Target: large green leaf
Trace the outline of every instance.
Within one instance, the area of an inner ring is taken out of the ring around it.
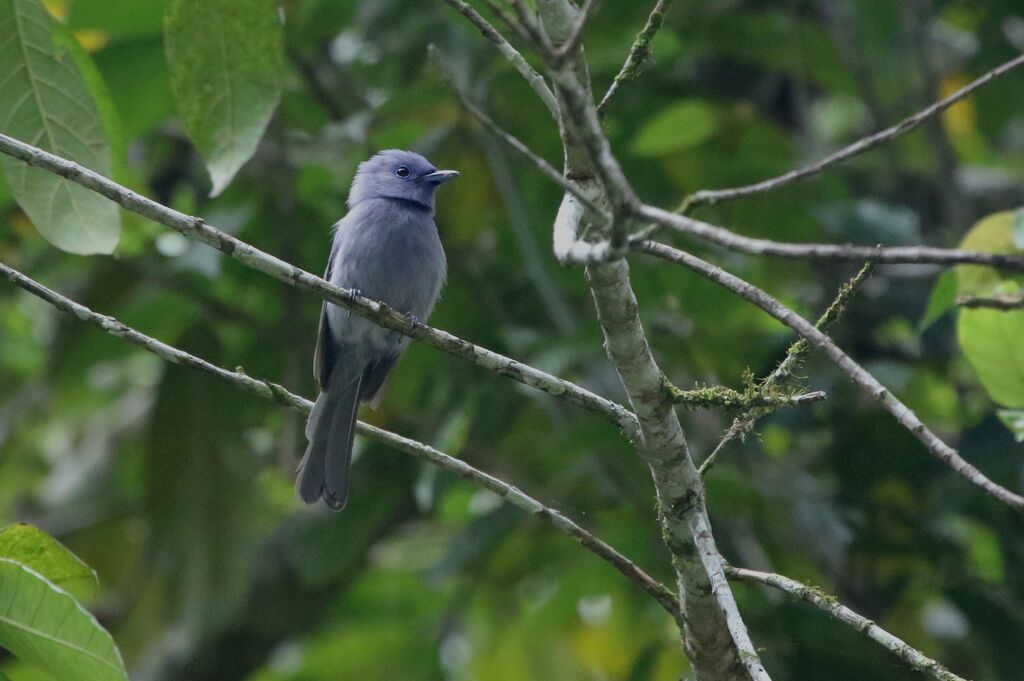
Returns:
[[[59,585],[69,581],[84,580],[95,581],[95,574],[93,570],[54,538],[33,526],[25,524],[15,524],[0,530],[0,557],[15,561],[39,573],[52,583]]]
[[[165,39],[173,91],[188,135],[204,157],[212,180],[214,196],[223,191],[243,164],[252,156],[280,98],[283,64],[281,28],[274,4],[269,0],[174,0],[168,9],[165,21]]]
[[[75,60],[66,32],[57,30],[39,0],[0,0],[0,132],[44,148],[105,175],[111,174],[110,150],[101,117]],[[79,254],[110,253],[116,247],[120,232],[119,215],[116,206],[103,197],[55,175],[3,155],[0,162],[12,191],[19,204],[45,238],[60,249]]]
[[[127,675],[120,654],[108,632],[74,598],[32,569],[6,558],[0,558],[0,645],[27,663],[40,667],[61,681],[127,681]]]
[[[1024,319],[1024,310],[1008,311],[984,308],[961,310],[958,326],[959,341],[966,356],[974,368],[981,382],[994,401],[1006,407],[1015,408],[1024,407]],[[1014,290],[1019,290],[1013,284],[1007,283],[1005,287]]]

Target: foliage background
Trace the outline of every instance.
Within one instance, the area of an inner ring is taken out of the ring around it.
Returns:
[[[0,523],[28,520],[55,534],[99,573],[100,587],[88,602],[124,651],[135,679],[624,679],[677,679],[687,668],[667,615],[597,558],[479,490],[378,445],[360,441],[351,504],[340,516],[301,509],[291,495],[292,471],[304,444],[300,417],[125,345],[6,286],[0,288]],[[440,193],[438,219],[450,261],[450,283],[431,323],[622,400],[580,272],[556,267],[548,245],[559,191],[473,124],[427,65],[426,46],[434,42],[452,59],[475,99],[531,147],[557,162],[560,146],[547,114],[515,72],[467,25],[440,2],[300,0],[285,3],[285,80],[281,104],[254,158],[220,196],[210,200],[210,181],[177,116],[165,56],[162,2],[77,0],[51,3],[93,58],[117,113],[117,179],[311,271],[321,270],[355,165],[379,148],[412,147],[463,176]],[[954,476],[828,365],[813,358],[806,368],[807,385],[828,391],[828,402],[772,416],[741,446],[733,446],[708,477],[710,510],[724,554],[736,564],[772,569],[815,583],[969,679],[1014,679],[1024,664],[1024,527],[1018,517]],[[762,180],[899,119],[1024,49],[1024,19],[1018,2],[679,1],[655,41],[654,60],[641,80],[628,85],[608,116],[609,135],[645,200],[671,206],[690,191]],[[364,419],[442,448],[516,484],[577,519],[666,582],[672,579],[645,470],[609,423],[416,344],[399,364],[384,406]],[[817,178],[761,197],[699,210],[697,215],[746,234],[776,239],[955,246],[979,216],[1024,204],[1024,77],[1017,72],[984,89],[935,124]],[[208,359],[314,394],[310,363],[319,303],[130,214],[113,257],[61,254],[40,237],[0,184],[0,259],[94,308]],[[910,266],[881,268],[834,332],[837,340],[962,453],[1002,484],[1020,489],[1024,458],[957,346],[954,313],[920,329],[937,271]],[[659,361],[676,384],[738,383],[745,367],[766,374],[792,339],[784,328],[691,274],[636,257],[633,280]],[[776,679],[913,679],[885,652],[811,608],[758,589],[738,585],[739,604]],[[708,254],[812,317],[856,267],[753,259],[715,250]],[[645,3],[605,0],[587,32],[586,48],[597,84],[613,77],[648,9]],[[729,422],[728,415],[700,411],[685,416],[693,452],[705,456]],[[0,670],[14,681],[38,678],[7,657]]]

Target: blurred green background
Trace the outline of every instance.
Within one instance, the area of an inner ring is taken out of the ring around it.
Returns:
[[[0,524],[29,521],[52,533],[98,571],[100,587],[86,604],[112,632],[136,680],[305,681],[360,679],[669,681],[688,672],[671,619],[633,584],[570,540],[466,482],[360,438],[349,507],[339,516],[299,507],[292,494],[292,472],[305,444],[300,416],[157,358],[56,311],[5,283],[0,288]],[[475,124],[427,64],[426,45],[437,43],[476,102],[556,165],[562,152],[553,122],[517,73],[457,13],[433,0],[295,0],[284,2],[286,71],[282,101],[253,159],[218,198],[178,119],[164,55],[162,1],[67,0],[48,4],[92,55],[119,118],[116,179],[310,271],[321,272],[356,163],[383,147],[413,148],[463,176],[440,193],[437,219],[450,260],[449,284],[430,323],[623,401],[581,272],[558,267],[550,253],[550,229],[560,191]],[[981,681],[1020,679],[1024,663],[1024,522],[944,467],[830,365],[814,355],[803,372],[808,386],[829,392],[827,402],[778,413],[729,451],[708,476],[710,514],[722,552],[735,564],[778,571],[820,586],[963,676]],[[614,148],[643,200],[670,207],[691,191],[757,181],[813,159],[911,113],[1024,50],[1024,14],[1019,1],[676,0],[643,78],[626,86],[605,119]],[[396,369],[383,407],[363,418],[458,456],[559,508],[668,583],[674,578],[657,526],[649,472],[608,422],[429,348],[413,345]],[[923,129],[816,178],[764,196],[697,210],[696,216],[752,236],[784,240],[955,246],[981,216],[1024,205],[1024,71],[999,80]],[[115,255],[82,257],[57,251],[38,234],[0,183],[0,260],[163,341],[313,397],[312,354],[320,302],[129,213]],[[893,265],[877,271],[833,333],[837,340],[942,436],[999,483],[1021,490],[1024,455],[957,345],[954,311],[921,328],[938,269]],[[656,357],[676,385],[739,384],[744,368],[767,374],[793,338],[785,328],[713,285],[675,267],[635,256],[633,280]],[[758,588],[736,585],[738,602],[775,680],[919,679],[882,649],[812,608]],[[752,258],[681,241],[814,317],[858,266]],[[584,42],[598,93],[612,80],[649,9],[647,1],[603,0]],[[706,456],[730,421],[728,413],[683,414],[694,457]],[[0,653],[0,672],[17,681],[42,677]]]

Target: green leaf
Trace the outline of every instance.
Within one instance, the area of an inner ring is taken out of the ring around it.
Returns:
[[[988,216],[977,223],[967,234],[959,245],[959,249],[994,253],[1024,253],[1021,249],[1015,246],[1013,233],[1015,217],[1013,212],[1005,211]],[[1008,277],[993,267],[973,265],[957,266],[958,288],[958,295],[988,295]]]
[[[1024,342],[1024,310],[1007,311],[983,308],[969,308],[961,310],[958,322],[958,334],[960,343],[965,355],[975,370],[982,384],[993,400],[1008,408],[1024,408]],[[1006,288],[1019,288],[1014,285]]]
[[[644,123],[632,142],[632,150],[637,156],[652,157],[667,155],[692,148],[704,142],[714,135],[718,128],[719,115],[712,105],[702,100],[685,100],[665,109]]]
[[[212,197],[221,193],[244,163],[250,159],[280,99],[283,64],[281,28],[274,4],[268,0],[173,0],[165,17],[165,40],[173,92],[188,135],[205,159],[213,183]]]
[[[110,150],[101,116],[65,39],[55,26],[39,0],[0,0],[0,113],[0,132],[41,147],[105,175],[111,175]],[[62,250],[79,254],[110,253],[116,248],[120,232],[119,214],[115,205],[103,197],[53,174],[5,156],[0,161],[12,192],[21,207],[46,239]]]
[[[1012,230],[1013,242],[1018,249],[1024,250],[1024,209],[1017,211],[1013,220]]]
[[[1015,440],[1019,443],[1024,442],[1024,409],[1005,409],[998,410],[997,414],[1002,421],[1010,430],[1014,434]]]
[[[92,581],[96,580],[95,572],[69,550],[52,537],[33,526],[25,524],[15,524],[0,530],[0,557],[15,561],[39,573],[52,583],[59,585],[73,580],[86,579]]]
[[[6,558],[0,559],[0,645],[25,662],[39,667],[62,681],[124,681],[128,678],[119,652],[109,633],[73,597],[32,569]]]
[[[956,273],[952,270],[946,270],[939,278],[934,287],[930,296],[925,313],[919,324],[918,330],[922,332],[926,330],[946,313],[956,305],[957,291],[958,286]]]

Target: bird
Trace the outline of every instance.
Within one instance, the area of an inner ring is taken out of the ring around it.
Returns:
[[[447,261],[434,218],[436,188],[460,175],[456,170],[439,170],[419,153],[389,148],[359,164],[349,192],[347,215],[337,222],[324,279],[357,295],[379,301],[408,316],[412,325],[426,322],[439,298],[447,275]],[[349,495],[351,455],[357,414],[360,404],[366,402],[377,408],[388,375],[409,343],[408,337],[378,325],[326,300],[322,305],[314,361],[314,375],[321,390],[304,427],[308,445],[297,469],[296,494],[305,504],[316,504],[321,498],[328,507],[339,512],[345,507]]]

